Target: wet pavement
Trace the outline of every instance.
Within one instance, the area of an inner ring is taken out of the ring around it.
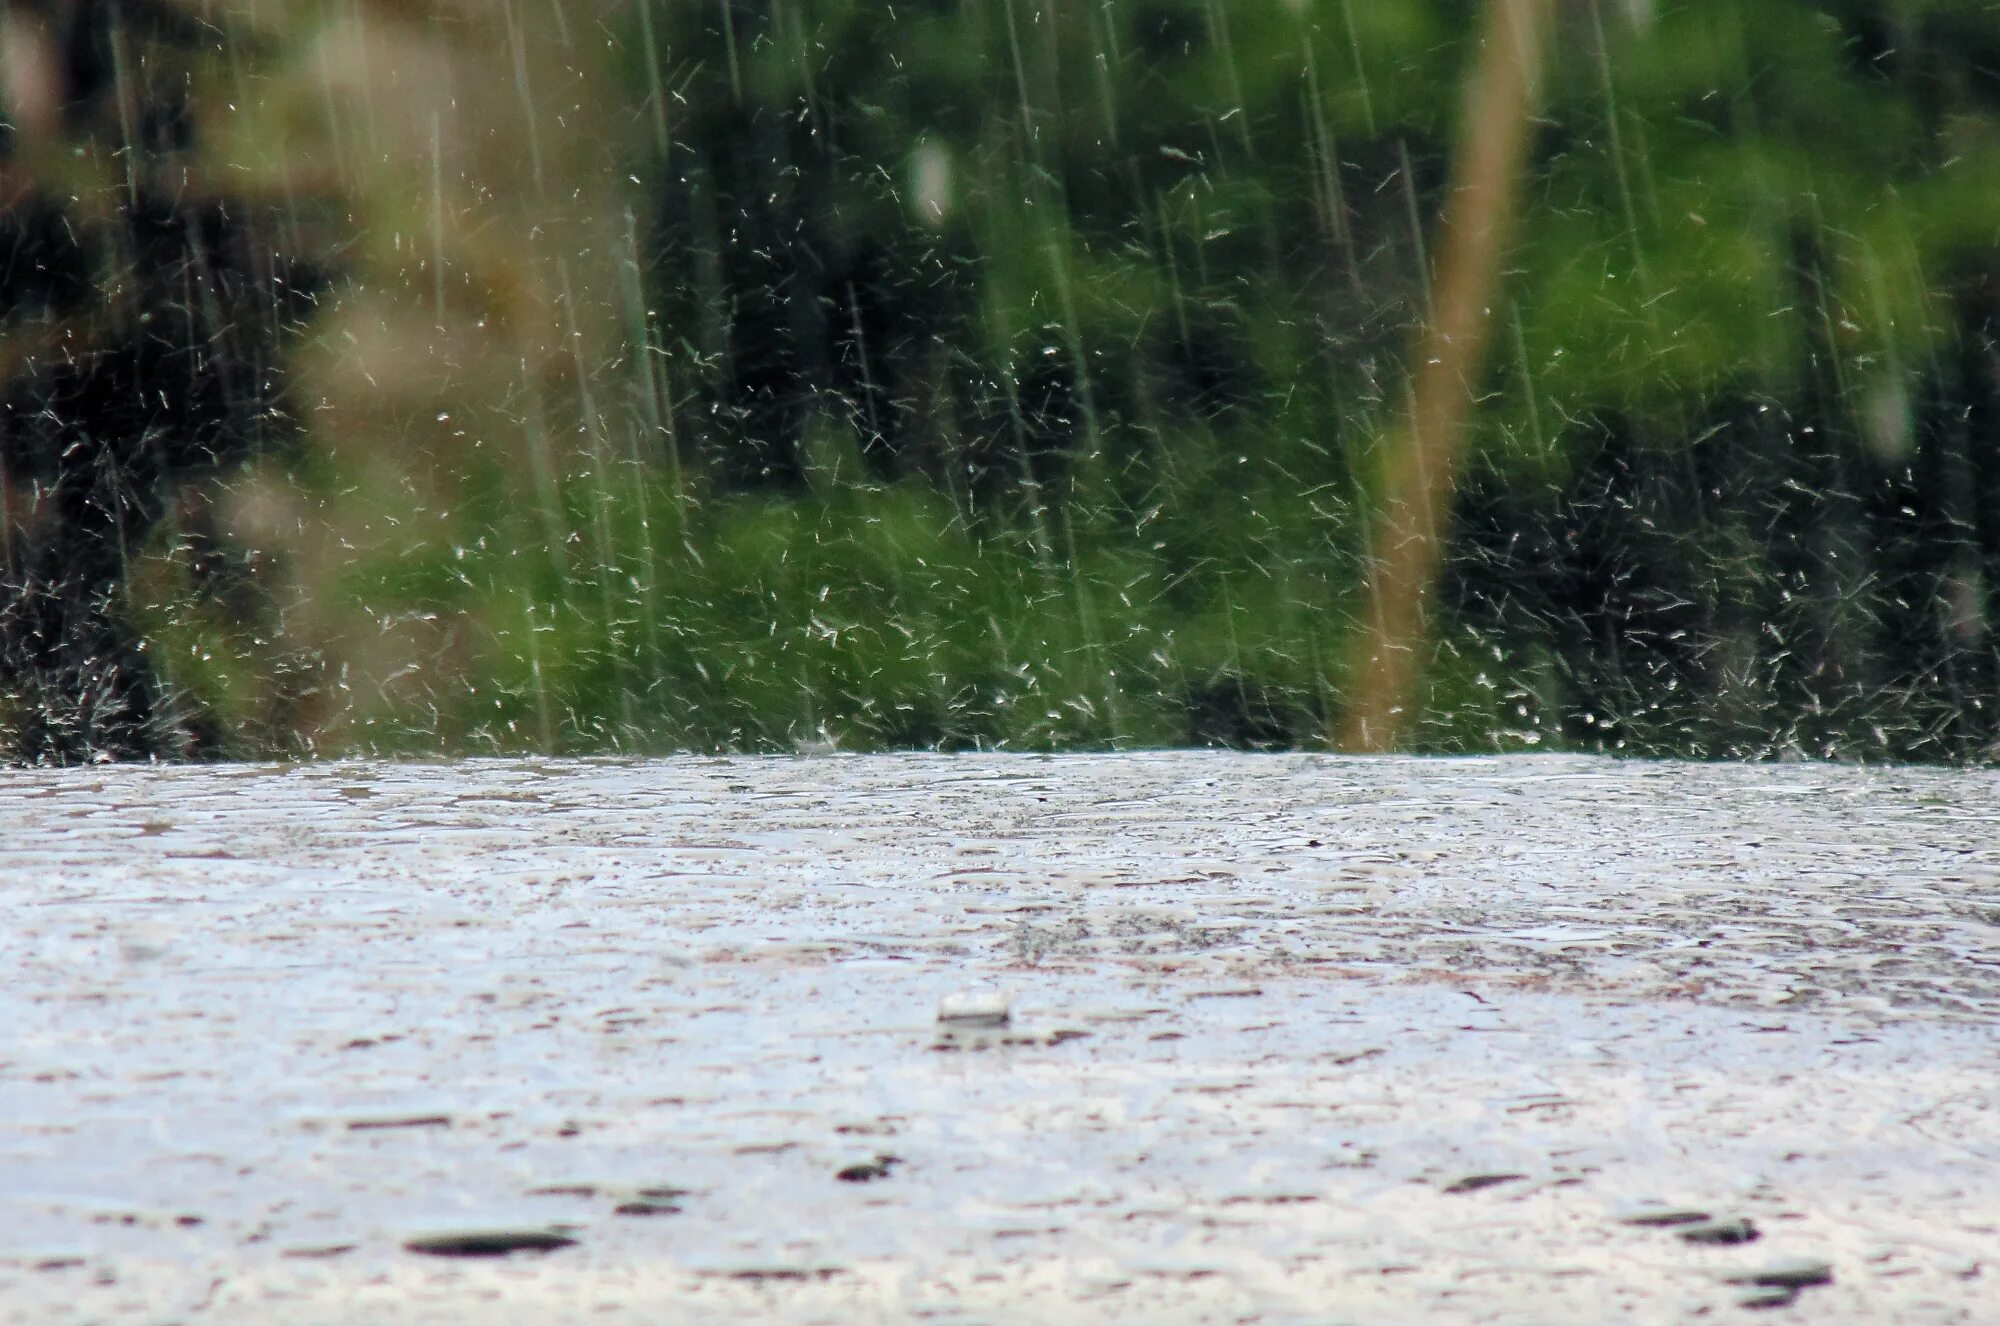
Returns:
[[[2000,773],[1901,769],[1628,764],[1564,757],[1429,761],[1183,753],[1109,756],[833,757],[0,771],[0,1322],[491,1323],[716,1321],[1645,1321],[1996,1322],[2000,1296]]]

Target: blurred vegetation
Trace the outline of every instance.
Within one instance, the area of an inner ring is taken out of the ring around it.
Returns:
[[[66,438],[100,459],[132,439],[200,435],[198,453],[116,470],[153,516],[118,526],[116,569],[80,592],[98,640],[58,667],[16,640],[0,671],[0,732],[30,757],[281,752],[1320,745],[1339,706],[1355,627],[1374,457],[1399,415],[1477,8],[1460,0],[982,0],[262,5],[228,13],[174,0],[12,6],[1,222],[8,588],[17,618],[48,558]],[[1456,509],[1415,742],[1424,751],[1595,748],[1647,755],[1990,759],[2000,659],[2000,15],[1972,0],[1562,0],[1522,220]],[[207,417],[148,404],[97,418],[49,387],[54,373],[112,384],[111,362],[175,317],[201,382],[256,370]],[[156,692],[120,737],[79,703],[48,736],[49,697],[106,659]],[[130,242],[152,197],[228,216],[231,234],[141,256]],[[66,63],[72,88],[37,120],[32,50]],[[79,51],[111,71],[77,91]]]

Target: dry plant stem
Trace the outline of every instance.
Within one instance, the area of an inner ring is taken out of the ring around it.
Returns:
[[[1426,632],[1426,608],[1441,560],[1441,543],[1467,413],[1484,363],[1501,260],[1517,213],[1522,159],[1529,139],[1536,75],[1552,0],[1488,0],[1477,64],[1464,101],[1459,153],[1440,224],[1440,245],[1433,283],[1432,320],[1420,337],[1406,429],[1386,447],[1378,511],[1369,552],[1368,607],[1358,655],[1350,669],[1347,697],[1335,736],[1336,748],[1359,752],[1390,751],[1401,741]]]

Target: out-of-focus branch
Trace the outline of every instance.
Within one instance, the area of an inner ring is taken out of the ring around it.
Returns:
[[[1458,151],[1441,220],[1430,324],[1419,337],[1407,423],[1386,447],[1377,515],[1370,534],[1367,612],[1334,740],[1338,749],[1361,752],[1393,750],[1402,738],[1427,632],[1426,609],[1436,579],[1465,420],[1484,362],[1501,261],[1518,211],[1522,161],[1529,138],[1538,66],[1552,0],[1488,0],[1482,38],[1464,101]]]

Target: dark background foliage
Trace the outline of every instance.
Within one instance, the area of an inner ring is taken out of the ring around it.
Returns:
[[[59,72],[53,120],[16,83],[4,145],[6,588],[0,729],[26,758],[295,751],[1322,744],[1348,679],[1375,467],[1401,413],[1477,6],[1340,0],[814,3],[279,7],[251,26],[181,3],[99,0],[13,11]],[[2000,19],[1959,0],[1568,0],[1558,5],[1527,191],[1455,513],[1413,741],[1428,751],[1570,748],[1664,755],[1985,759],[1993,752],[1999,579]]]

